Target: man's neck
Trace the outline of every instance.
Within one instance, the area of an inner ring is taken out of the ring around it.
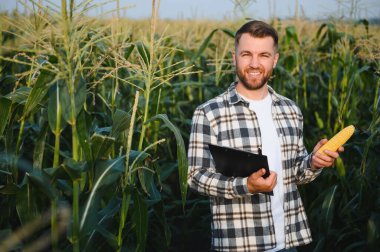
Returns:
[[[245,88],[244,85],[239,82],[238,82],[236,86],[236,89],[238,93],[247,98],[251,100],[261,100],[265,98],[268,94],[269,93],[267,84],[265,84],[262,88],[255,90],[250,90]]]

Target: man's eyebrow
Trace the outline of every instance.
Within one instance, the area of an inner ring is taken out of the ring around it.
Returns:
[[[239,54],[247,53],[251,54],[252,53],[248,50],[242,50]]]

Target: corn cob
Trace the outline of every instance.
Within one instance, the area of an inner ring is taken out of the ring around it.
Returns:
[[[325,155],[324,150],[326,150],[337,151],[340,146],[341,146],[348,141],[348,140],[353,134],[355,130],[355,127],[352,125],[346,127],[339,132],[326,143],[317,151]]]

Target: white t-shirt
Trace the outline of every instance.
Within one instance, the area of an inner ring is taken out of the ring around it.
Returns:
[[[262,100],[251,100],[245,97],[245,100],[249,101],[249,108],[254,111],[258,119],[262,141],[262,153],[268,157],[268,161],[269,169],[277,173],[277,183],[273,191],[274,195],[271,198],[271,205],[274,222],[276,242],[277,246],[273,249],[268,251],[276,251],[285,248],[285,234],[284,230],[285,226],[283,204],[284,199],[282,166],[281,151],[279,138],[272,115],[272,100],[269,94]]]

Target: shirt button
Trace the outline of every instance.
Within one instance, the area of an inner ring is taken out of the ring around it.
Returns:
[[[289,226],[286,226],[286,230],[288,231],[289,230]]]

